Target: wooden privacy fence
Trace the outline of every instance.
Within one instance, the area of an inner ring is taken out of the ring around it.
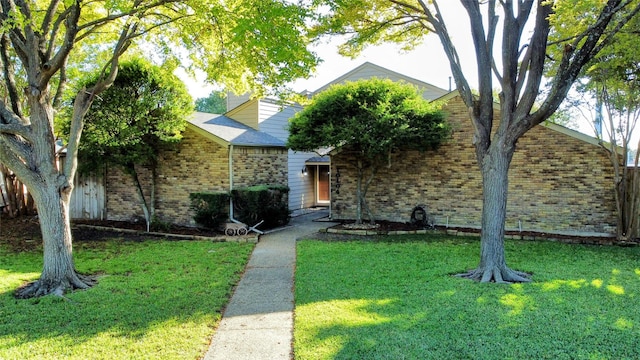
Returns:
[[[0,165],[0,204],[3,213],[12,218],[24,215],[31,215],[36,213],[35,204],[27,189],[8,168],[1,164]]]
[[[102,220],[106,218],[105,209],[105,196],[104,175],[90,174],[92,175],[85,175],[77,176],[74,183],[74,188],[71,199],[70,206],[70,215],[71,219],[98,219]]]
[[[94,174],[90,175],[77,175],[74,182],[74,190],[72,194],[70,205],[70,215],[71,219],[103,219],[106,217],[105,208],[105,197],[104,174]],[[13,217],[24,215],[33,215],[37,213],[34,201],[28,190],[16,177],[12,172],[3,165],[0,164],[0,204],[3,208],[3,212],[6,216]]]

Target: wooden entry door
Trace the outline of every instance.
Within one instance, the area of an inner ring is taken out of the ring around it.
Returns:
[[[330,168],[328,165],[319,165],[317,168],[317,183],[316,187],[317,201],[319,203],[328,203],[330,200],[330,178],[329,174]]]

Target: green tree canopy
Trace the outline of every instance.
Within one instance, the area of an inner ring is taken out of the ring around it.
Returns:
[[[98,97],[85,117],[85,127],[80,144],[78,157],[81,173],[99,169],[105,164],[117,165],[128,171],[132,171],[134,164],[153,166],[157,159],[158,151],[164,146],[178,142],[181,138],[181,132],[186,128],[186,118],[193,110],[192,100],[184,84],[176,76],[144,60],[138,58],[119,64],[118,74],[112,86]],[[92,86],[97,81],[98,73],[83,81],[81,86]],[[64,118],[63,133],[68,136],[70,128],[70,117]]]
[[[370,221],[374,221],[373,216],[365,201],[366,191],[378,168],[384,164],[391,165],[391,155],[392,151],[409,149],[420,150],[436,149],[450,134],[451,130],[438,104],[426,101],[416,87],[386,79],[374,78],[336,85],[316,95],[308,106],[296,114],[290,122],[288,144],[291,149],[299,151],[313,151],[322,147],[332,147],[355,153],[357,159],[354,165],[358,171],[358,187],[357,222],[362,223],[362,207],[367,210]],[[364,184],[364,172],[367,168],[371,170],[370,175]]]
[[[226,100],[226,94],[222,91],[216,91],[211,92],[208,97],[200,98],[196,99],[195,104],[195,110],[202,112],[217,114],[223,114],[227,111]]]
[[[549,118],[559,107],[583,68],[596,55],[613,42],[617,32],[640,11],[640,0],[556,0],[552,1],[540,0],[459,0],[461,11],[448,13],[444,8],[456,2],[449,0],[390,1],[386,0],[360,1],[327,0],[317,31],[333,34],[348,34],[342,52],[353,56],[370,44],[394,42],[409,50],[421,43],[425,36],[432,33],[438,36],[448,59],[457,89],[468,110],[474,131],[473,142],[478,165],[483,177],[483,201],[480,261],[478,267],[460,276],[484,282],[517,282],[530,281],[528,274],[510,269],[507,265],[504,250],[504,239],[510,164],[518,141],[526,133]],[[451,37],[449,29],[459,25],[462,18],[471,31],[471,41],[463,46],[475,49],[475,58],[461,57],[458,51],[461,39]],[[471,61],[476,65],[478,90],[476,96],[471,88],[469,74],[465,74],[463,63]],[[569,36],[551,41],[549,34],[556,28],[562,28],[566,23],[558,18],[559,14],[572,25]],[[494,121],[495,107],[493,96],[494,83],[500,84],[499,122]],[[547,69],[553,69],[551,78],[544,79]],[[545,83],[549,83],[547,92],[540,92]]]
[[[0,159],[29,189],[37,206],[43,237],[43,270],[40,278],[17,292],[18,297],[34,297],[53,293],[60,294],[69,289],[86,289],[95,283],[93,278],[77,274],[73,259],[71,230],[68,210],[78,163],[77,156],[85,115],[92,104],[115,80],[120,59],[125,53],[150,54],[154,62],[164,64],[166,71],[171,71],[179,65],[190,71],[197,69],[204,71],[208,82],[216,83],[236,92],[280,91],[291,81],[308,75],[318,61],[316,55],[309,51],[308,20],[313,14],[315,1],[263,0],[220,1],[216,0],[68,0],[2,1],[0,8],[0,61],[3,85],[0,90],[6,98],[0,104]],[[100,75],[94,86],[82,89],[75,94],[65,163],[59,168],[55,151],[54,116],[66,92],[83,74],[98,70]]]
[[[179,141],[186,126],[186,119],[193,109],[192,100],[185,86],[175,75],[138,58],[133,60],[120,63],[117,76],[113,84],[96,99],[85,117],[85,128],[81,140],[78,155],[80,173],[99,170],[105,165],[112,165],[120,168],[133,179],[142,209],[145,215],[148,230],[154,217],[155,183],[158,155],[160,151]],[[142,165],[152,170],[150,198],[146,200],[138,174],[138,169]],[[98,73],[80,83],[84,87],[93,86],[97,80]],[[63,132],[68,136],[71,122],[68,116],[63,125]]]

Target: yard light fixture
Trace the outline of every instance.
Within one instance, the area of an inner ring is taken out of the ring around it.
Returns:
[[[306,166],[304,166],[301,171],[301,172],[303,176],[307,176],[308,175],[308,171]]]

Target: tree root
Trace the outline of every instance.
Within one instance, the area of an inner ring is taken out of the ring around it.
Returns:
[[[74,273],[73,275],[57,281],[49,279],[44,279],[42,278],[27,284],[17,289],[14,294],[14,298],[23,299],[34,298],[49,295],[54,295],[63,297],[66,292],[76,290],[82,290],[90,288],[97,283],[97,279],[93,276],[85,275]]]
[[[527,273],[513,270],[505,266],[502,268],[495,266],[491,267],[477,268],[465,273],[457,274],[454,276],[473,280],[478,282],[513,283],[518,283],[531,282],[531,275]]]

